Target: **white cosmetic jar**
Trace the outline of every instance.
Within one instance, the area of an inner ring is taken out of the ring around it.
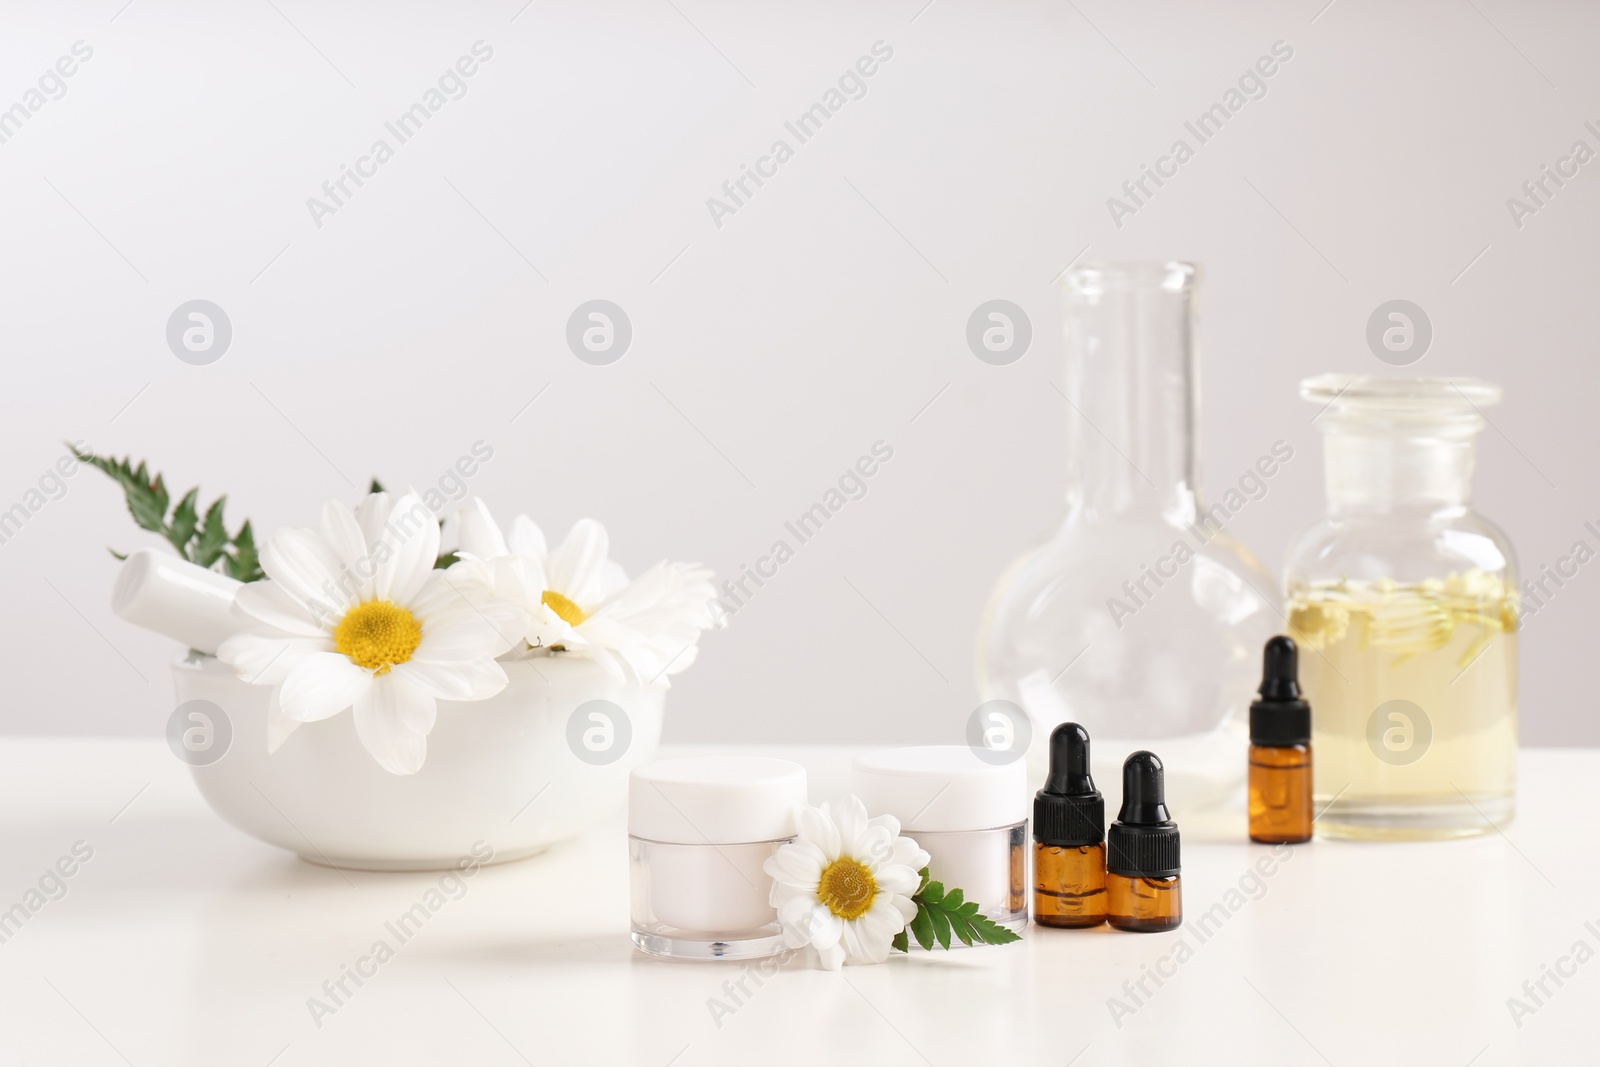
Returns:
[[[1018,759],[1000,765],[986,761],[964,746],[925,746],[880,750],[857,757],[853,770],[854,791],[864,803],[869,816],[892,815],[901,822],[901,833],[914,839],[930,856],[930,878],[950,888],[961,887],[967,900],[977,901],[984,916],[1009,929],[1018,930],[1027,924],[1026,848],[1029,805],[1025,760]]]
[[[741,756],[703,756],[656,761],[632,770],[629,780],[629,840],[632,938],[641,951],[672,959],[749,959],[773,955],[784,947],[775,910],[770,901],[773,879],[761,868],[765,860],[796,835],[798,813],[807,801],[807,778],[803,766],[786,760]]]

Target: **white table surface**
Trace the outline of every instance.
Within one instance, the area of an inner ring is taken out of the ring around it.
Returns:
[[[1562,962],[1580,941],[1600,953],[1600,865],[1591,786],[1600,781],[1600,751],[1523,752],[1519,819],[1509,834],[1434,845],[1301,845],[1202,942],[1192,926],[1270,851],[1183,822],[1186,932],[1156,935],[1028,929],[1019,944],[894,958],[888,964],[826,973],[794,960],[718,1021],[709,1007],[741,964],[660,962],[635,953],[628,938],[625,834],[621,815],[580,839],[529,860],[483,869],[319,1028],[306,1001],[387,933],[384,926],[438,884],[438,874],[344,873],[308,864],[233,830],[211,814],[161,741],[0,740],[0,911],[18,901],[79,840],[94,853],[0,950],[0,1064],[145,1065],[666,1064],[750,1063],[843,1064],[1424,1064],[1599,1063],[1600,958]],[[1574,973],[1517,1026],[1506,1004],[1549,965]],[[814,800],[840,784],[846,749],[783,750],[812,769]],[[1152,967],[1173,974],[1130,1016],[1114,1021],[1108,1002]]]

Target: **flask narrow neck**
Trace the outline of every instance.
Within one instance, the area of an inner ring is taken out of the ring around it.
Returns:
[[[1470,502],[1476,452],[1476,433],[1457,430],[1442,432],[1421,428],[1404,434],[1354,432],[1331,426],[1325,436],[1325,475],[1329,513],[1334,517],[1364,514],[1427,514],[1466,507]]]
[[[1194,344],[1194,304],[1195,268],[1185,263],[1086,266],[1070,272],[1066,280],[1065,350],[1066,356],[1065,395],[1068,401],[1068,504],[1075,510],[1097,515],[1145,511],[1164,514],[1180,523],[1193,520],[1198,481],[1196,454],[1197,397]]]

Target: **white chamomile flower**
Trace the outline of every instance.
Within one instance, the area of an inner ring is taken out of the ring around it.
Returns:
[[[320,529],[284,529],[273,534],[260,551],[266,579],[242,586],[233,605],[251,628],[224,641],[217,655],[248,683],[274,686],[269,708],[268,749],[274,752],[301,723],[322,720],[352,707],[358,737],[381,766],[394,774],[412,774],[422,766],[438,700],[473,701],[496,695],[509,681],[496,659],[527,626],[520,608],[480,595],[469,602],[446,572],[433,569],[441,541],[436,518],[414,493],[395,498],[382,492],[369,495],[355,511],[335,500],[324,505]]]
[[[478,585],[525,609],[531,621],[524,636],[528,647],[586,653],[614,673],[625,667],[648,685],[687,668],[696,658],[699,633],[716,625],[711,609],[715,596],[709,571],[687,564],[661,562],[630,582],[619,565],[607,558],[609,542],[605,528],[592,518],[579,521],[562,544],[550,551],[538,526],[525,516],[516,517],[507,538],[481,500],[475,500],[459,513],[460,558],[475,571]]]
[[[879,963],[887,959],[894,938],[916,915],[917,907],[912,898],[921,885],[920,870],[929,864],[929,855],[910,838],[899,836],[899,820],[887,815],[869,819],[860,799],[848,795],[836,807],[804,808],[800,815],[800,830],[796,840],[779,848],[763,865],[774,881],[771,897],[789,947],[815,946],[825,969],[837,969],[844,963]]]

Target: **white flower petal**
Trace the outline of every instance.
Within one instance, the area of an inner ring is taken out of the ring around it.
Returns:
[[[815,893],[826,861],[817,845],[801,840],[782,846],[763,863],[763,870],[777,881],[798,889],[807,889]]]
[[[826,861],[831,863],[840,856],[840,843],[838,831],[831,818],[826,803],[821,808],[809,807],[803,808],[799,814],[799,839],[810,842],[820,850]]]
[[[303,722],[319,721],[350,708],[374,681],[371,672],[358,666],[342,653],[328,651],[312,653],[301,658],[286,676],[277,694],[284,716]]]
[[[601,568],[598,585],[598,592],[601,597],[609,597],[627,586],[629,582],[626,572],[617,562],[607,559]]]
[[[889,860],[892,854],[893,839],[889,834],[886,827],[867,825],[862,830],[856,841],[853,857],[873,871]]]
[[[470,554],[485,560],[491,560],[506,556],[510,553],[506,540],[485,503],[481,499],[475,498],[458,512],[458,551]]]
[[[470,600],[465,594],[453,594],[453,601],[429,596],[430,609],[413,609],[422,626],[422,638],[414,657],[437,662],[501,655],[517,644],[528,630],[528,613],[517,605],[475,589]],[[434,572],[435,577],[442,580],[444,572]]]
[[[514,519],[509,542],[510,551],[519,556],[533,558],[543,567],[548,555],[546,540],[540,528],[527,515],[519,515]]]
[[[609,676],[615,679],[621,679],[626,678],[623,661],[613,655],[611,651],[602,646],[591,642],[583,641],[582,648]]]
[[[432,511],[414,494],[408,492],[397,500],[371,551],[377,570],[373,583],[374,596],[405,606],[421,592],[434,567],[439,552],[440,532],[437,520]]]
[[[545,587],[542,569],[536,561],[520,556],[509,556],[490,561],[479,561],[468,554],[446,572],[437,572],[439,583],[425,587],[417,602],[417,609],[431,615],[454,617],[476,609],[517,645],[533,629],[534,618],[550,611],[540,601]]]
[[[476,604],[492,602],[495,598],[493,588],[497,568],[495,564],[477,561],[475,557],[468,557],[446,570],[431,570],[426,578],[423,585],[406,605],[420,619],[470,612]]]
[[[834,812],[834,821],[838,828],[841,854],[859,858],[865,854],[860,847],[862,837],[868,827],[868,818],[866,810],[861,800],[853,795],[847,795],[841,799]]]
[[[786,942],[792,947],[811,944],[819,948],[827,948],[837,944],[842,934],[843,922],[813,897],[792,897],[781,904],[778,911],[780,923],[785,933]]]
[[[920,868],[914,869],[906,865],[893,864],[881,866],[873,875],[880,889],[887,893],[900,894],[908,897],[916,893],[920,886],[921,879]]]
[[[904,928],[905,923],[899,912],[885,895],[880,894],[868,912],[856,922],[864,962],[881,963],[887,958],[891,950],[894,936]]]
[[[320,531],[339,563],[335,584],[347,602],[360,602],[370,598],[370,578],[372,562],[367,556],[367,545],[360,526],[352,510],[340,501],[330,499],[323,506]]]
[[[280,583],[267,579],[241,585],[234,593],[233,613],[244,616],[253,629],[265,626],[287,634],[310,637],[322,634],[326,629],[323,620],[326,616],[318,617],[317,607],[336,607],[326,604],[312,607],[297,601]]]
[[[603,599],[602,573],[609,546],[609,538],[604,526],[595,520],[586,518],[576,523],[564,542],[549,554],[545,567],[551,589],[559,592],[581,606],[593,606]]]
[[[888,860],[888,864],[906,866],[917,872],[930,864],[930,856],[910,837],[897,837]]]
[[[632,582],[610,594],[606,600],[591,609],[590,614],[617,619],[646,634],[673,637],[681,641],[696,638],[700,631],[713,628],[716,622],[712,608],[718,595],[711,581],[711,572],[690,564],[658,563]]]
[[[396,702],[401,714],[403,727],[407,732],[422,736],[429,734],[435,725],[437,716],[437,700],[401,679],[394,678],[392,673],[384,678],[389,685],[405,694]]]
[[[865,914],[855,921],[863,926],[874,938],[880,935],[887,941],[904,926],[899,912],[893,903],[893,894],[879,893]]]
[[[846,923],[824,906],[818,904],[803,921],[805,925],[801,928],[808,934],[811,944],[820,949],[827,949],[837,945],[842,938]]]
[[[879,964],[885,962],[892,950],[893,931],[883,937],[876,931],[868,932],[867,926],[857,923],[861,932],[859,936],[858,951],[849,962],[863,964]]]
[[[354,719],[358,735],[368,751],[385,770],[402,775],[414,774],[423,764],[426,754],[426,735],[431,729],[436,711],[435,700],[394,676],[392,672],[378,678],[354,704]]]
[[[387,492],[377,492],[368,494],[356,507],[354,513],[361,530],[365,544],[370,547],[378,540],[393,508],[395,498]]]
[[[848,962],[879,962],[871,959],[863,937],[865,931],[859,921],[848,921],[843,924],[843,933],[841,941]]]
[[[569,650],[586,647],[590,644],[579,632],[557,616],[550,608],[541,604],[535,607],[532,620],[527,635],[528,642],[531,646],[548,648],[559,644]]]
[[[826,949],[818,949],[819,964],[825,969],[835,971],[840,970],[845,960],[846,950],[842,944],[836,944]]]
[[[901,825],[898,819],[894,815],[885,814],[869,819],[869,826],[885,828],[891,838],[897,838],[900,834]]]
[[[589,643],[620,652],[645,640],[644,635],[630,627],[622,623],[604,616],[589,616],[574,629]]]
[[[526,606],[530,609],[540,604],[543,591],[549,586],[542,560],[528,555],[515,555],[507,560],[497,575],[496,592]]]
[[[495,561],[484,559],[458,548],[455,553],[457,558],[455,563],[448,568],[451,586],[464,591],[469,589],[486,591],[494,589],[496,570]],[[420,599],[413,602],[414,608],[420,607]],[[427,596],[429,592],[419,593],[419,598]]]
[[[476,659],[449,663],[429,663],[416,658],[391,668],[391,673],[401,676],[407,683],[437,699],[460,701],[475,701],[489,698],[503,691],[509,680],[502,666],[490,656],[485,655]]]
[[[304,656],[331,650],[333,646],[331,639],[326,637],[303,637],[267,635],[247,632],[234,635],[223,641],[216,656],[248,684],[278,685]]]
[[[337,590],[339,561],[326,541],[316,531],[294,528],[287,528],[274,532],[262,547],[260,557],[262,569],[269,578],[282,584],[286,592],[309,610],[315,610],[315,605],[340,599]]]
[[[776,882],[770,899],[773,906],[777,911],[780,923],[786,926],[802,926],[801,920],[818,904],[814,893],[807,893]]]

